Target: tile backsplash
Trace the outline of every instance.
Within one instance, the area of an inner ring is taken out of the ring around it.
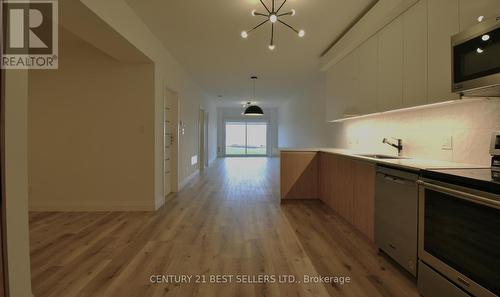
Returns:
[[[349,120],[341,123],[335,123],[333,135],[334,146],[343,148],[354,149],[378,153],[395,154],[397,150],[381,142],[384,137],[402,138],[404,147],[403,156],[485,165],[490,165],[489,149],[491,134],[495,131],[500,131],[500,98],[485,99],[464,99],[451,104],[443,105],[421,109],[410,110],[381,114],[363,118]],[[451,143],[452,148],[446,147]]]

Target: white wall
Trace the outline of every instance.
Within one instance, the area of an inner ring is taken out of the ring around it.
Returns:
[[[163,188],[163,103],[164,89],[168,88],[178,93],[180,108],[180,119],[186,124],[185,133],[179,140],[179,175],[180,183],[198,170],[198,164],[191,164],[191,157],[198,154],[199,133],[198,135],[199,108],[204,103],[201,89],[197,86],[179,63],[173,57],[158,39],[127,4],[122,0],[81,0],[86,6],[151,60],[155,63],[155,137],[154,158],[155,162],[154,177],[156,206],[160,207],[164,203]]]
[[[154,189],[154,67],[152,63],[129,63],[117,61],[66,31],[62,30],[61,35],[59,69],[50,71],[42,70],[29,70],[29,163],[30,209],[40,211],[76,211],[155,210]]]
[[[5,166],[6,242],[8,266],[9,287],[10,297],[32,297],[31,284],[28,221],[28,185],[27,142],[27,115],[28,93],[28,72],[20,70],[6,70],[5,89]]]
[[[495,131],[500,131],[500,98],[488,100],[462,100],[455,104],[378,115],[365,118],[349,120],[341,123],[331,123],[333,144],[337,147],[362,150],[377,153],[395,153],[395,149],[382,143],[383,137],[395,137],[403,139],[404,149],[402,153],[406,156],[474,164],[489,166],[491,161],[489,154],[490,135]],[[444,139],[452,136],[453,150],[441,150]]]
[[[325,80],[323,75],[312,83],[300,94],[296,98],[292,99],[279,107],[279,127],[278,131],[279,137],[279,147],[325,147],[331,145],[331,139],[328,126],[326,121],[325,108]]]
[[[217,109],[217,144],[217,152],[218,156],[222,156],[223,152],[224,142],[224,131],[225,127],[224,122],[227,120],[239,120],[243,121],[248,120],[248,121],[257,120],[267,120],[269,125],[267,138],[270,156],[276,156],[278,153],[278,108],[262,108],[265,115],[254,118],[242,115],[243,108],[226,108],[228,107],[222,108],[222,107]]]

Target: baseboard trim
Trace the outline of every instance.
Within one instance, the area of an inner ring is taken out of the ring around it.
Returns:
[[[122,211],[155,211],[155,205],[146,203],[131,203],[127,202],[119,203],[115,202],[110,204],[72,204],[50,203],[29,203],[29,211],[38,212],[98,212],[103,211],[107,212]]]
[[[155,202],[155,211],[162,207],[165,203],[165,197],[163,196],[161,197],[158,198],[160,199],[156,199]]]
[[[199,169],[195,170],[190,176],[187,177],[180,183],[179,190],[180,191],[192,180],[197,176],[199,175]]]

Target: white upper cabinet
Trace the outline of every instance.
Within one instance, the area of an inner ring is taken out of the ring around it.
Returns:
[[[359,54],[358,50],[355,50],[329,69],[327,73],[327,121],[359,115],[360,114],[358,98],[359,79],[358,80],[359,66]]]
[[[359,96],[358,100],[359,106],[359,110],[361,114],[370,114],[378,111],[377,103],[378,101],[377,97],[378,83],[378,35],[374,35],[362,44],[359,48]]]
[[[458,99],[459,95],[452,92],[451,36],[475,24],[479,15],[488,18],[500,16],[500,0],[420,0],[402,14],[356,48],[328,71],[328,85],[327,116],[329,121],[355,115],[361,115]]]
[[[343,77],[342,86],[344,97],[345,103],[343,113],[343,117],[349,117],[354,116],[361,115],[361,104],[359,98],[359,54],[359,48],[353,51],[348,55],[341,61],[343,74],[342,77]]]
[[[382,29],[379,34],[379,49],[378,54],[379,58],[378,65],[378,88],[377,92],[378,110],[385,111],[397,109],[403,106],[402,96],[403,92],[402,88],[403,84],[403,26],[402,17],[399,17]]]
[[[459,32],[459,7],[458,0],[428,0],[428,103],[439,102],[457,99],[459,96],[451,91],[452,82],[451,75],[451,36]],[[468,0],[472,2],[477,0]]]
[[[478,17],[483,16],[487,19],[493,17],[500,16],[500,0],[459,0],[460,20],[460,31],[464,30],[478,23]]]
[[[427,77],[428,73],[427,62],[427,49],[428,45],[427,40],[427,0],[421,0],[403,14],[403,73],[403,107],[409,107],[427,104]]]

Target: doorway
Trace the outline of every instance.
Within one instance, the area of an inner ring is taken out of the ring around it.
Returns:
[[[268,123],[264,121],[259,122],[237,121],[226,121],[224,129],[225,131],[225,156],[264,156],[268,155]]]
[[[178,94],[175,92],[167,88],[165,91],[164,100],[164,106],[163,111],[164,115],[163,122],[164,140],[163,145],[164,149],[163,160],[164,184],[164,196],[166,196],[172,192],[178,192],[179,188],[178,183],[178,147],[179,143],[178,139],[179,135],[178,122]]]

